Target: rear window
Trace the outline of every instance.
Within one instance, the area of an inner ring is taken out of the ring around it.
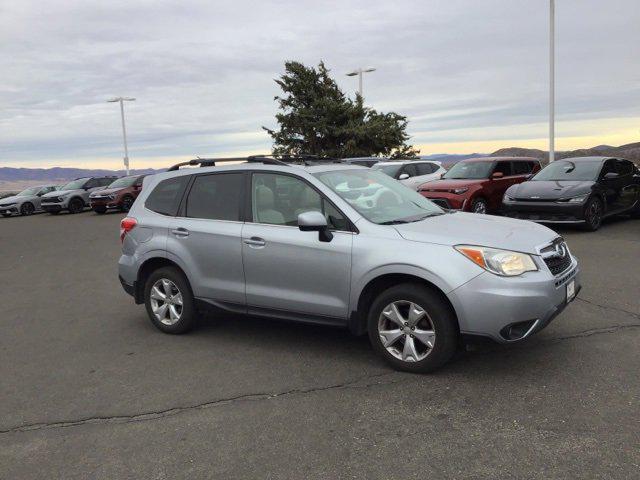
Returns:
[[[195,178],[187,199],[186,212],[186,217],[216,220],[240,221],[241,194],[244,175],[240,173],[227,173],[223,174],[200,175]]]
[[[528,174],[532,172],[534,164],[533,162],[525,161],[514,161],[512,165],[513,169],[513,175],[519,175]]]
[[[159,183],[150,194],[145,203],[146,208],[162,215],[176,216],[182,196],[190,177],[189,175],[184,175],[164,180]]]

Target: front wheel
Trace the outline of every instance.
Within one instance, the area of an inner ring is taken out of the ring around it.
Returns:
[[[602,201],[599,198],[595,197],[588,201],[585,207],[585,211],[584,215],[585,219],[584,229],[588,231],[595,231],[599,229],[601,225],[602,221],[603,213],[604,209]]]
[[[368,331],[370,340],[374,350],[396,369],[410,372],[425,373],[438,369],[450,360],[454,354],[458,343],[458,335],[455,315],[450,306],[433,290],[418,284],[407,283],[392,287],[380,293],[371,306],[368,316]]]
[[[21,207],[20,212],[22,216],[26,216],[31,215],[35,212],[35,208],[33,204],[29,202],[25,202]]]
[[[477,198],[472,201],[471,211],[474,213],[485,214],[488,212],[488,208],[487,201],[483,198]]]
[[[82,212],[84,208],[84,204],[82,200],[78,198],[77,198],[70,200],[68,207],[69,213],[74,214]]]
[[[129,196],[126,196],[122,201],[121,207],[121,211],[124,212],[129,212],[134,202],[133,198]]]
[[[98,214],[105,214],[107,210],[107,208],[103,207],[96,207],[92,209]]]
[[[196,314],[193,295],[187,279],[181,271],[174,267],[163,267],[152,273],[148,278],[145,284],[144,296],[146,309],[150,319],[157,328],[165,333],[176,334],[184,333],[193,328],[196,318]]]

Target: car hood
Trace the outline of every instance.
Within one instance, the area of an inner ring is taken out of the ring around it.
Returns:
[[[485,181],[487,179],[437,179],[420,185],[419,190],[442,191],[447,191],[458,188],[464,187],[468,187],[474,185],[479,184]]]
[[[111,188],[113,189],[105,188],[94,191],[91,195],[92,196],[100,195],[101,196],[120,192],[121,191],[125,189],[123,187],[119,187],[117,188]]]
[[[403,238],[413,241],[446,245],[459,245],[464,244],[490,247],[533,254],[537,254],[537,247],[551,242],[558,234],[546,227],[532,222],[502,217],[461,212],[456,212],[430,217],[418,222],[395,225],[393,226]]]
[[[63,196],[69,194],[79,192],[84,192],[83,188],[78,190],[57,190],[46,194],[41,198],[54,197]]]
[[[16,203],[25,199],[29,197],[20,197],[16,195],[13,196],[5,197],[1,199],[0,200],[0,205],[3,205],[12,203]]]
[[[590,192],[595,182],[591,181],[577,181],[528,181],[511,187],[508,191],[510,198],[525,200],[554,200],[581,195]]]

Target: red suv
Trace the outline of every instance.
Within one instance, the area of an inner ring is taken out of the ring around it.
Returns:
[[[494,212],[500,209],[505,191],[512,185],[523,182],[542,168],[538,159],[526,157],[481,157],[464,160],[457,163],[438,180],[430,181],[419,186],[418,190],[420,194],[444,208],[480,213]]]
[[[103,189],[91,193],[89,197],[90,204],[92,209],[99,214],[104,214],[109,208],[117,209],[124,212],[128,212],[140,192],[142,188],[143,179],[145,175],[139,175],[135,176],[130,176],[117,179]]]

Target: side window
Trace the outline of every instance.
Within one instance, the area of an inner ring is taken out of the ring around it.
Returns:
[[[101,179],[100,184],[100,186],[107,186],[114,182],[117,179],[114,177],[112,178],[107,178]]]
[[[618,172],[621,176],[625,176],[632,175],[634,167],[632,163],[626,160],[619,160],[617,163]]]
[[[410,164],[408,164],[403,167],[402,172],[403,173],[405,173],[409,175],[409,177],[413,177],[417,175],[418,173],[418,169],[417,171],[416,165]]]
[[[270,173],[252,173],[252,222],[278,225],[297,226],[297,218],[299,214],[309,211],[318,211],[323,213],[327,219],[327,223],[334,229],[343,230],[347,228],[347,221],[338,211],[315,190],[305,182],[292,176]]]
[[[513,171],[513,175],[528,175],[532,170],[533,165],[531,162],[521,161],[516,161],[512,163]]]
[[[436,170],[436,166],[434,164],[428,163],[420,163],[418,164],[417,165],[418,175],[427,175],[432,173]]]
[[[222,173],[220,174],[200,175],[196,177],[189,192],[186,205],[186,217],[216,220],[240,221],[241,198],[244,174],[240,173]]]
[[[92,178],[93,179],[89,179],[83,186],[83,188],[94,188],[98,186],[99,186],[97,180]]]
[[[616,164],[616,160],[614,159],[610,159],[605,162],[603,166],[600,174],[600,178],[604,178],[607,173],[611,173],[612,172],[617,173]]]
[[[535,162],[530,162],[531,164],[531,171],[534,173],[540,171],[541,167],[539,162],[537,161],[533,161]]]
[[[189,174],[164,180],[159,183],[150,194],[145,203],[146,208],[160,214],[166,215],[175,216],[177,213],[182,195],[190,178]]]
[[[511,170],[511,162],[507,161],[498,161],[496,165],[493,172],[494,173],[498,172],[503,173],[503,176],[508,176],[512,175]]]

